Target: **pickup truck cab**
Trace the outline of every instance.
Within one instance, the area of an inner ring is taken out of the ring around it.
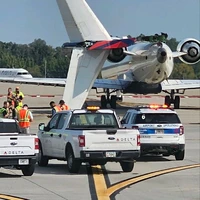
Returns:
[[[175,110],[169,108],[165,105],[161,106],[157,105],[150,105],[148,106],[139,106],[128,110],[122,119],[121,123],[125,128],[130,129],[137,129],[140,131],[141,143],[141,155],[148,154],[161,154],[164,156],[174,155],[177,160],[183,160],[185,152],[185,141],[184,128]]]
[[[103,165],[110,161],[120,162],[123,171],[127,172],[132,171],[134,165],[134,161],[140,154],[140,136],[138,130],[133,130],[123,129],[114,111],[109,109],[101,109],[94,107],[88,107],[90,108],[57,112],[48,123],[46,127],[44,123],[39,124],[38,136],[40,141],[40,150],[38,162],[38,166],[47,166],[49,159],[67,160],[69,172],[76,173],[78,172],[82,162],[89,162],[89,164],[94,165],[98,164]]]
[[[0,118],[0,167],[11,166],[13,166],[22,171],[23,175],[27,176],[31,176],[34,173],[37,156],[37,153],[39,153],[39,141],[37,135],[29,134],[29,135],[21,133],[18,124],[14,119],[10,119]]]

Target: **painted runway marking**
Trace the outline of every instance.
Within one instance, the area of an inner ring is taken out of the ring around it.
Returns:
[[[166,174],[183,170],[195,168],[200,167],[200,164],[192,164],[194,165],[189,165],[177,167],[166,169],[161,170],[145,174],[135,177],[124,180],[114,184],[109,187],[107,187],[104,176],[101,166],[97,165],[92,167],[94,183],[95,183],[96,192],[98,200],[110,200],[111,196],[116,194],[119,190],[122,190],[129,186],[145,180],[159,176]]]
[[[2,194],[0,194],[0,200],[2,199],[3,200],[27,200],[27,199],[14,196]]]

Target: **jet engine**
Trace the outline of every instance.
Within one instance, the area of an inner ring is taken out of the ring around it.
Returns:
[[[183,55],[180,57],[179,58],[181,61],[187,64],[195,64],[199,62],[200,60],[200,42],[198,40],[190,38],[188,38],[184,40],[179,43],[177,47],[177,51],[182,52],[188,53],[185,55]]]
[[[108,60],[109,61],[115,63],[117,63],[123,60],[126,56],[124,53],[124,50],[126,49],[122,48],[118,48],[116,49],[112,49],[110,52],[110,53],[107,58]]]

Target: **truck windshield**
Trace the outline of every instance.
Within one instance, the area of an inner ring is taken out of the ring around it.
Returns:
[[[19,128],[17,124],[18,123],[12,122],[5,122],[7,123],[3,122],[0,122],[0,133],[19,133]]]
[[[167,123],[174,124],[181,123],[179,118],[178,118],[177,114],[173,113],[147,113],[145,114],[138,114],[136,117],[135,123],[138,124],[169,124]]]
[[[72,129],[100,129],[119,128],[115,115],[111,113],[82,113],[78,114],[74,114],[71,119],[69,124],[69,128]]]

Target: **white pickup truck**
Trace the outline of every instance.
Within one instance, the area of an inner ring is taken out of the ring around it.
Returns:
[[[36,160],[37,160],[37,153],[39,153],[39,142],[38,138],[36,134],[34,135],[21,134],[20,131],[18,124],[14,119],[8,119],[0,118],[0,167],[11,166],[13,166],[21,170],[24,176],[30,176],[34,173]]]
[[[49,159],[67,160],[69,173],[78,173],[80,167],[82,162],[87,162],[92,165],[98,165],[96,164],[104,165],[109,161],[120,162],[123,171],[128,172],[132,171],[134,166],[134,161],[140,154],[140,135],[138,130],[131,130],[122,128],[114,111],[109,109],[99,109],[95,107],[89,107],[91,108],[65,111],[62,111],[55,114],[46,126],[44,123],[40,123],[38,135],[40,143],[40,152],[38,158],[38,166],[47,166]]]

